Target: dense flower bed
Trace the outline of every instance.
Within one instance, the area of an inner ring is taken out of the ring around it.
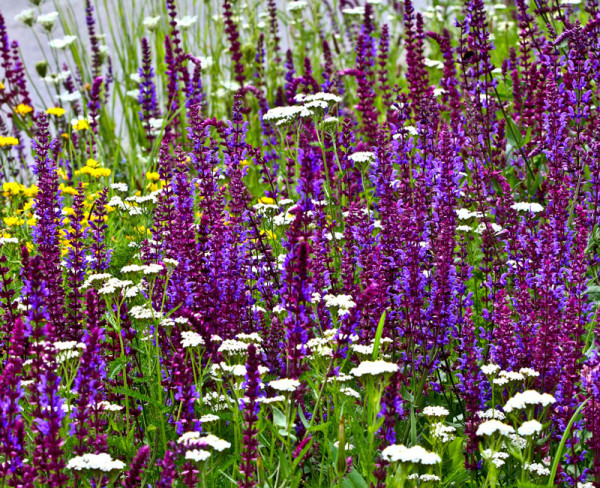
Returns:
[[[600,366],[597,313],[600,233],[600,12],[597,0],[562,2],[437,2],[417,14],[410,2],[295,1],[197,1],[184,16],[172,0],[120,9],[105,0],[96,6],[86,0],[85,25],[79,29],[71,6],[54,13],[40,0],[17,16],[37,39],[45,59],[29,71],[0,14],[0,159],[3,179],[0,224],[0,480],[9,487],[417,487],[600,487]]]

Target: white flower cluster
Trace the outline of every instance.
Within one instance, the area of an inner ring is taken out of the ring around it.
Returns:
[[[347,157],[352,161],[356,163],[370,163],[374,161],[376,157],[374,153],[372,152],[363,151],[361,152],[356,152]]]
[[[467,220],[471,218],[482,218],[484,213],[475,211],[475,212],[469,210],[464,208],[461,208],[456,210],[457,218],[460,220]]]
[[[275,395],[277,396],[269,397],[262,397],[258,399],[259,403],[265,404],[269,404],[283,402],[287,399],[282,395]]]
[[[349,373],[356,377],[361,377],[366,375],[373,376],[377,376],[387,374],[391,374],[397,372],[399,368],[398,365],[384,361],[380,360],[374,361],[364,361],[360,363],[358,367],[352,369]]]
[[[442,418],[446,417],[449,413],[449,412],[445,407],[439,406],[428,406],[424,408],[422,413],[427,417],[438,418]]]
[[[531,436],[538,433],[542,431],[542,424],[536,420],[530,420],[523,423],[517,430],[519,435],[525,437]]]
[[[422,482],[420,483],[435,482],[440,481],[440,477],[436,475],[432,474],[424,474],[420,475],[417,473],[413,473],[407,477],[407,479],[412,480],[419,480]]]
[[[419,445],[408,448],[403,445],[398,445],[394,444],[385,448],[381,453],[383,459],[389,462],[400,462],[427,465],[433,465],[441,462],[441,458],[438,454],[428,451]]]
[[[204,424],[205,423],[209,423],[217,421],[221,419],[217,416],[213,414],[207,414],[200,417],[200,422]]]
[[[0,245],[4,245],[9,243],[16,244],[18,243],[18,239],[13,237],[0,237]]]
[[[46,31],[50,32],[53,28],[59,16],[58,12],[54,11],[49,13],[38,16],[37,21]]]
[[[276,107],[269,110],[263,115],[263,120],[271,122],[275,122],[277,126],[290,124],[298,118],[309,117],[311,116],[311,112],[308,108],[300,106],[285,106],[283,107]]]
[[[341,393],[352,398],[359,400],[361,399],[361,397],[360,393],[352,388],[348,387],[344,387],[340,389],[340,393]]]
[[[110,188],[116,191],[125,192],[129,191],[128,190],[128,185],[125,183],[112,183],[111,185],[110,183]]]
[[[323,298],[325,305],[329,308],[338,308],[338,315],[344,315],[348,314],[350,309],[356,306],[356,304],[350,295],[336,295],[326,294]]]
[[[98,403],[97,402],[97,407],[102,410],[114,412],[123,410],[124,407],[122,405],[116,404],[106,401],[102,401]]]
[[[251,333],[238,333],[235,337],[238,341],[242,341],[242,342],[259,344],[263,342],[263,340],[259,334],[255,332]]]
[[[105,472],[109,472],[115,470],[121,470],[126,466],[121,460],[113,460],[109,454],[105,453],[100,453],[98,454],[85,454],[71,459],[67,464],[67,468],[77,471],[88,470],[92,470]]]
[[[433,438],[438,439],[443,443],[446,443],[454,440],[454,434],[456,431],[455,427],[445,425],[440,422],[436,422],[431,425],[431,429],[430,431]]]
[[[231,447],[231,443],[220,438],[212,434],[201,436],[199,432],[187,432],[180,436],[177,442],[186,446],[192,446],[198,444],[206,445],[220,452]]]
[[[517,211],[526,211],[534,213],[538,213],[543,211],[544,207],[538,203],[532,202],[534,203],[522,202],[518,202],[511,205],[511,208]]]
[[[294,379],[286,378],[282,378],[282,379],[270,381],[269,384],[271,387],[278,391],[290,392],[294,392],[300,385],[300,381]]]
[[[218,352],[232,354],[245,354],[250,344],[239,340],[229,339],[225,339],[218,348]],[[261,350],[260,346],[256,345],[257,350]]]
[[[477,416],[482,419],[487,420],[493,419],[500,420],[505,420],[505,415],[502,411],[495,409],[489,409],[485,411],[479,411],[477,412]]]
[[[490,363],[491,364],[484,365],[481,367],[481,371],[487,376],[491,376],[493,375],[500,370],[500,366]]]
[[[486,449],[481,453],[483,458],[489,461],[493,464],[498,468],[499,468],[505,464],[505,460],[509,457],[508,453],[502,451],[498,452],[494,452],[490,449]]]
[[[205,461],[207,459],[211,456],[211,452],[201,449],[194,449],[192,450],[188,450],[185,454],[185,459],[197,462]]]
[[[511,426],[503,423],[495,419],[482,422],[478,427],[476,434],[478,436],[491,436],[497,432],[501,435],[506,436],[514,432],[514,428]]]
[[[220,362],[212,365],[212,371],[218,373],[222,372],[231,374],[237,377],[245,377],[246,373],[247,373],[246,366],[237,364],[235,365],[228,365],[224,362]],[[259,374],[262,375],[266,374],[270,369],[264,366],[259,366],[258,369]]]
[[[160,318],[161,316],[160,312],[155,311],[147,305],[143,305],[141,306],[135,306],[131,308],[130,313],[131,316],[139,320],[150,320],[156,318]]]
[[[188,348],[197,347],[205,344],[203,338],[198,333],[191,331],[185,331],[181,333],[182,339],[181,343],[184,348]]]
[[[49,47],[60,50],[65,50],[69,46],[74,43],[77,39],[77,37],[73,35],[67,35],[60,39],[53,39],[48,42]]]
[[[512,412],[514,410],[520,410],[524,409],[529,405],[541,405],[545,407],[556,402],[555,398],[551,395],[546,393],[541,394],[534,390],[526,390],[528,391],[516,393],[514,397],[509,399],[504,407],[504,411],[508,413]]]
[[[530,472],[539,476],[548,476],[550,475],[550,471],[547,467],[540,463],[530,463],[532,464],[527,463],[526,465],[525,463],[525,470],[526,470]]]

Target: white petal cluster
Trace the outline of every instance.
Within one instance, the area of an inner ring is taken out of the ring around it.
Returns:
[[[500,366],[499,366],[495,364],[486,364],[488,365],[484,365],[481,367],[481,371],[487,376],[491,376],[498,372],[500,370]]]
[[[129,191],[128,190],[128,185],[125,183],[112,183],[111,185],[110,183],[110,188],[116,191],[125,192]]]
[[[154,31],[157,27],[160,20],[160,16],[156,16],[152,17],[146,17],[143,21],[143,23],[144,27],[151,31]]]
[[[519,374],[520,373],[527,377],[539,377],[540,375],[540,373],[531,368],[522,368],[519,370]]]
[[[455,427],[445,425],[440,422],[437,422],[433,424],[432,423],[430,432],[433,438],[438,439],[443,443],[451,442],[454,438],[454,434],[456,431]]]
[[[511,208],[517,211],[525,211],[534,213],[538,213],[544,211],[544,207],[538,203],[532,202],[534,203],[522,202],[518,202],[511,205]]]
[[[331,93],[323,92],[319,92],[315,94],[300,94],[296,95],[295,100],[300,103],[309,103],[319,101],[321,101],[332,104],[339,103],[343,100],[340,96]]]
[[[439,418],[443,418],[447,416],[449,412],[445,407],[439,406],[428,406],[424,408],[422,413],[427,417]]]
[[[551,395],[546,393],[541,394],[534,390],[526,390],[528,391],[516,393],[514,397],[509,399],[504,407],[504,411],[509,413],[515,410],[521,410],[530,405],[540,405],[545,407],[556,402],[555,398]]]
[[[500,451],[501,452],[494,452],[490,449],[486,449],[481,453],[483,458],[489,461],[493,464],[498,468],[499,468],[505,464],[505,460],[509,457],[508,453]]]
[[[269,384],[272,388],[278,391],[291,392],[295,391],[300,385],[300,381],[294,379],[286,378],[282,378],[282,379],[270,381]]]
[[[123,410],[124,407],[121,405],[113,403],[106,401],[102,401],[97,404],[97,405],[101,410],[114,412]]]
[[[457,218],[460,220],[467,220],[471,218],[481,218],[483,217],[483,213],[475,211],[475,212],[469,210],[464,208],[461,208],[456,210]]]
[[[495,409],[489,409],[485,411],[479,411],[477,412],[477,416],[482,419],[487,420],[493,419],[500,420],[505,420],[506,416],[505,415],[502,411]]]
[[[142,306],[135,306],[131,308],[130,313],[131,316],[139,320],[153,319],[156,317],[160,317],[160,312],[153,311],[147,304]]]
[[[205,461],[207,459],[211,456],[210,452],[202,449],[195,449],[191,450],[188,450],[185,454],[185,459],[197,462]]]
[[[58,12],[54,11],[49,13],[38,16],[37,21],[44,29],[48,31],[48,32],[52,30],[59,16]]]
[[[304,117],[310,117],[311,113],[309,109],[301,106],[286,106],[282,107],[276,107],[271,109],[263,116],[263,120],[270,122],[274,122],[278,125],[285,125],[294,122],[296,119]]]
[[[326,294],[323,298],[325,305],[329,308],[338,308],[338,315],[344,315],[348,314],[350,309],[356,306],[356,304],[350,295],[336,295]]]
[[[373,376],[377,376],[387,374],[391,374],[397,372],[399,368],[398,365],[381,360],[374,361],[364,361],[360,363],[358,367],[352,369],[349,373],[356,377],[361,377],[367,375]]]
[[[478,436],[491,436],[496,433],[499,433],[500,435],[507,436],[512,433],[514,433],[514,428],[511,426],[494,419],[482,422],[478,427],[476,434]]]
[[[33,9],[28,9],[23,11],[22,11],[18,14],[15,16],[15,20],[26,25],[31,26],[32,26],[35,20],[35,13]]]
[[[287,10],[290,12],[295,12],[300,11],[306,8],[307,4],[307,2],[305,1],[299,0],[295,0],[290,2],[287,4]]]
[[[519,435],[524,437],[531,436],[538,433],[542,431],[542,424],[536,420],[530,420],[525,422],[519,427],[517,431]]]
[[[180,19],[179,18],[175,19],[177,27],[183,30],[187,30],[188,29],[199,20],[197,16],[185,16]]]
[[[197,347],[205,344],[203,338],[198,333],[191,331],[185,331],[181,333],[182,339],[181,343],[184,348],[188,348]]]
[[[181,435],[177,441],[177,443],[182,444],[186,446],[192,446],[198,444],[209,446],[218,451],[222,451],[226,449],[231,447],[231,443],[220,438],[212,434],[201,436],[199,432],[191,431],[193,432],[187,432]]]
[[[65,49],[77,40],[77,37],[72,35],[68,35],[60,39],[53,39],[49,41],[48,45],[52,48],[60,50],[64,50]]]
[[[374,161],[376,157],[374,153],[372,152],[363,151],[359,152],[356,152],[347,157],[352,161],[356,163],[370,163]]]
[[[408,448],[403,445],[394,445],[387,446],[382,452],[382,458],[389,462],[399,462],[429,465],[433,465],[441,462],[441,458],[438,454],[428,451],[419,445]]]
[[[100,453],[98,454],[85,454],[71,459],[67,464],[67,468],[77,471],[88,470],[93,470],[107,472],[115,470],[121,470],[126,466],[121,460],[113,460],[109,454],[105,453]]]
[[[220,344],[218,351],[222,353],[239,354],[246,353],[248,348],[250,344],[242,341],[231,339],[226,339]],[[260,350],[260,348],[257,344],[257,350]]]
[[[361,397],[360,393],[352,388],[348,387],[344,387],[340,389],[340,393],[341,393],[352,398],[359,400],[361,399]]]
[[[530,472],[539,476],[548,476],[550,475],[550,471],[547,467],[540,463],[533,463],[529,464],[526,464],[524,469]]]
[[[235,336],[236,339],[243,342],[259,344],[263,342],[263,340],[259,334],[255,332],[251,333],[240,333]]]
[[[200,422],[204,424],[205,423],[209,423],[217,421],[221,419],[217,416],[213,414],[207,414],[200,417]]]

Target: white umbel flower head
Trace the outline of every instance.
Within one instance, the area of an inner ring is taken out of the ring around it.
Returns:
[[[517,430],[518,434],[524,437],[531,436],[538,433],[542,431],[542,424],[536,420],[530,420],[523,423]]]
[[[360,151],[362,152],[356,152],[347,157],[351,160],[356,163],[370,163],[374,161],[376,157],[374,153],[372,152],[364,151]]]
[[[543,211],[544,207],[538,203],[532,202],[534,203],[522,202],[518,202],[511,205],[511,208],[517,211],[524,211],[534,213],[538,213]]]
[[[312,116],[310,110],[304,107],[298,106],[289,106],[285,107],[276,107],[271,109],[263,116],[263,120],[276,123],[276,125],[282,125],[289,124],[299,118]]]
[[[509,413],[515,410],[521,410],[530,405],[540,405],[545,407],[556,402],[555,398],[551,395],[546,393],[541,394],[534,390],[526,390],[528,391],[516,393],[514,397],[509,399],[504,407],[505,412]]]
[[[428,451],[420,446],[415,446],[408,448],[403,445],[394,445],[387,446],[382,452],[382,458],[389,462],[400,462],[427,465],[433,465],[441,462],[441,458],[438,454]]]
[[[423,409],[423,414],[427,417],[438,418],[442,418],[446,417],[449,413],[449,412],[445,407],[439,406],[428,406]]]
[[[499,365],[493,364],[486,364],[488,365],[484,365],[481,367],[481,371],[487,376],[491,376],[498,372],[500,369]]]
[[[181,343],[183,348],[188,348],[197,347],[205,344],[203,339],[198,333],[191,331],[185,331],[181,333],[182,339]]]
[[[160,16],[153,16],[151,17],[147,17],[143,20],[143,24],[145,28],[152,32],[156,29],[160,20]]]
[[[71,459],[67,464],[67,468],[76,471],[90,470],[108,472],[115,470],[121,470],[126,466],[121,460],[113,460],[109,454],[105,453],[100,453],[98,454],[85,454]]]
[[[476,432],[476,436],[491,436],[497,433],[504,436],[508,436],[509,434],[514,433],[514,428],[511,426],[503,423],[495,419],[482,422],[479,426]]]
[[[49,47],[60,50],[64,50],[73,43],[77,40],[77,37],[72,35],[68,35],[60,39],[54,39],[49,41]]]
[[[361,377],[366,375],[373,376],[377,376],[387,374],[391,374],[397,372],[399,368],[398,365],[381,360],[374,361],[364,361],[360,363],[358,367],[352,369],[349,373],[356,377]]]
[[[282,379],[270,381],[269,384],[271,387],[278,391],[290,392],[294,392],[300,385],[300,381],[294,379],[286,378],[282,378]]]
[[[207,451],[202,449],[193,449],[195,450],[190,450],[186,452],[185,457],[185,459],[197,462],[205,461],[207,459],[211,456],[210,452]]]
[[[58,12],[54,11],[46,14],[40,15],[37,19],[37,23],[39,23],[47,32],[51,32],[54,27],[57,20],[59,16]]]

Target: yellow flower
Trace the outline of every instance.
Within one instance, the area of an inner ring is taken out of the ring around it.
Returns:
[[[158,172],[147,172],[146,174],[146,178],[152,181],[158,181],[160,178],[160,176]]]
[[[3,184],[4,197],[5,196],[10,197],[18,195],[21,190],[22,187],[23,186],[16,182],[7,182]]]
[[[0,83],[0,90],[2,90],[6,87],[5,86],[1,81]]]
[[[52,115],[61,116],[65,114],[65,109],[61,107],[52,107],[48,109],[47,109],[46,113],[50,115]]]
[[[89,125],[86,119],[78,119],[74,121],[72,121],[72,126],[75,131],[78,131],[85,130],[89,129]]]
[[[262,197],[258,199],[258,202],[264,204],[268,205],[276,203],[274,202],[276,201],[272,198],[268,197]]]
[[[75,212],[73,208],[71,207],[64,207],[62,211],[63,211],[63,214],[67,215],[71,215],[71,216],[75,215]]]
[[[60,189],[62,193],[64,193],[75,196],[76,195],[78,194],[77,190],[74,188],[70,186],[67,186],[62,183],[59,186]]]
[[[30,197],[34,197],[38,192],[39,188],[35,185],[31,185],[30,187],[22,187],[22,191],[25,196]]]
[[[61,133],[61,136],[66,139],[69,139],[69,134],[67,133]]]
[[[31,209],[33,205],[34,201],[31,199],[24,204],[23,211],[27,211]]]
[[[92,175],[97,178],[103,177],[107,177],[111,175],[111,170],[108,168],[96,168],[95,170],[94,168]]]
[[[37,221],[35,217],[33,217],[28,219],[27,220],[27,224],[30,226],[35,226]]]
[[[26,246],[29,252],[32,252],[34,248],[34,246],[32,242],[26,242]]]
[[[240,162],[241,166],[246,166],[251,164],[251,161],[250,161],[246,159],[245,159]]]
[[[22,103],[18,105],[14,108],[15,112],[20,115],[25,115],[33,111],[33,108],[30,106]]]
[[[99,165],[98,161],[95,160],[90,158],[86,162],[86,166],[88,166],[92,168],[97,168]]]
[[[15,226],[23,224],[24,220],[17,217],[12,216],[10,217],[6,217],[3,219],[6,226],[8,227]]]
[[[8,136],[9,137],[1,136],[0,137],[0,147],[11,146],[15,146],[19,144],[19,142],[17,138]]]

